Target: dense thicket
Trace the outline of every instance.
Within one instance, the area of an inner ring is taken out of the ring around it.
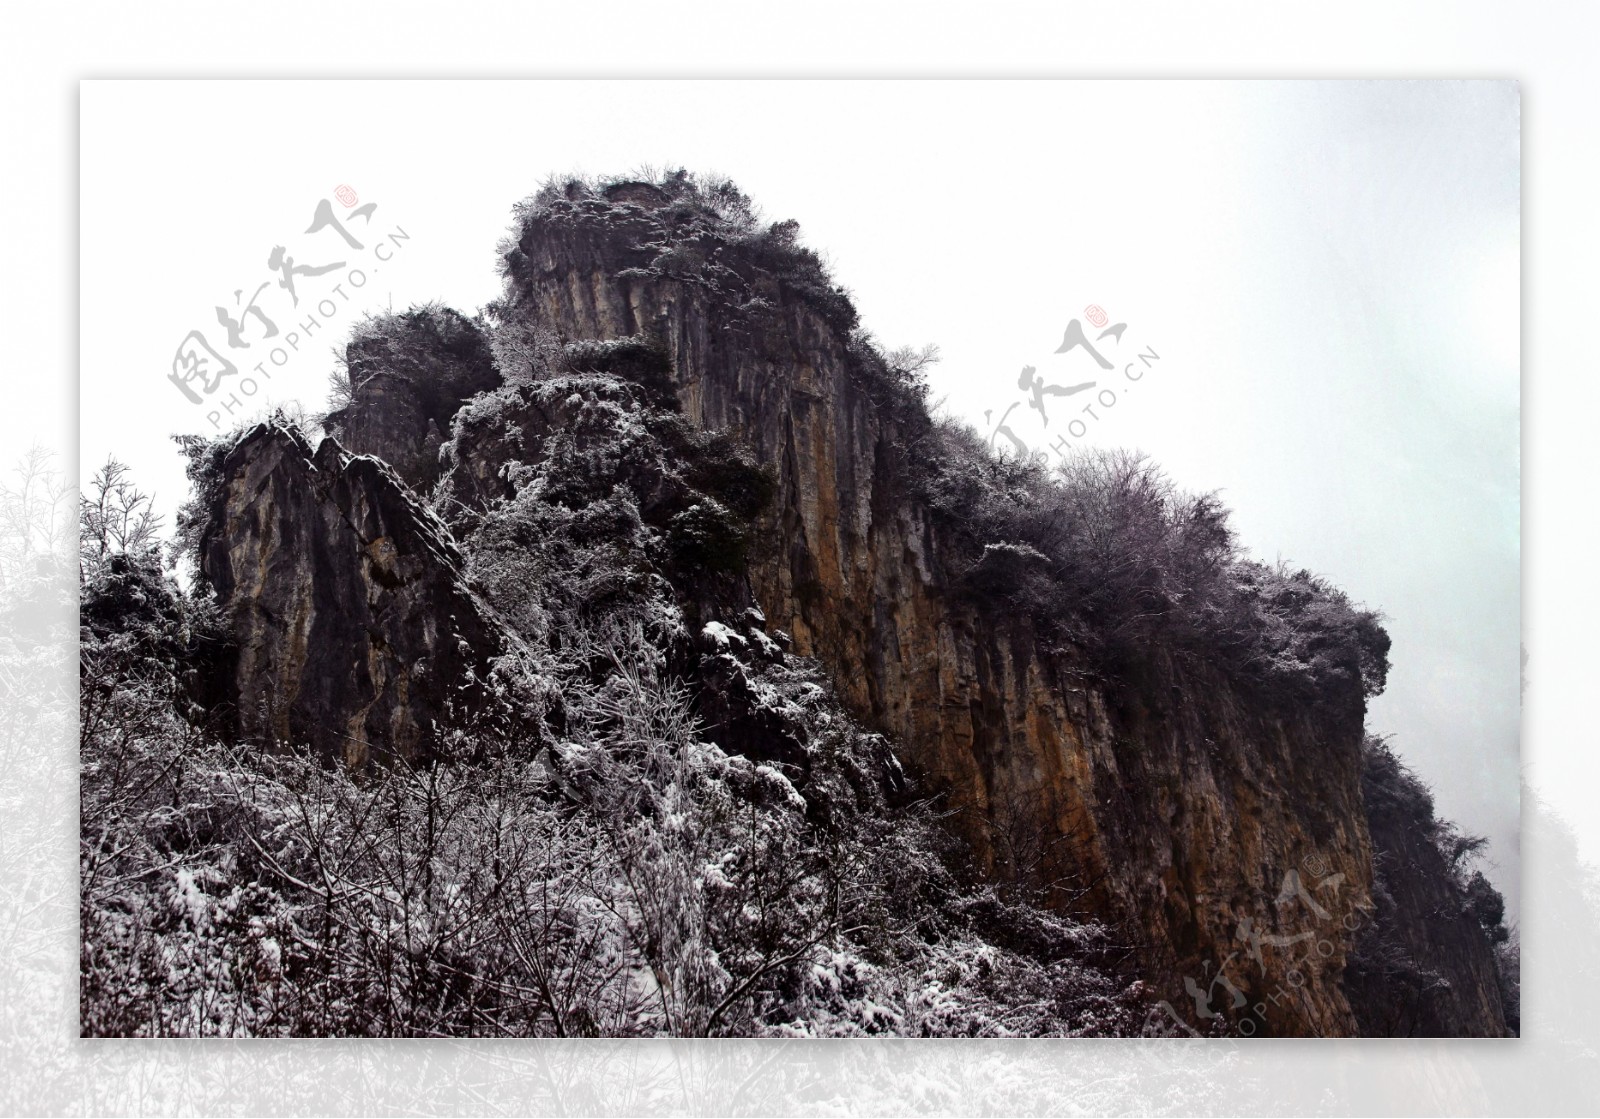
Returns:
[[[972,882],[931,806],[910,789],[886,741],[857,727],[836,703],[817,665],[785,654],[751,610],[731,616],[743,533],[764,499],[764,476],[727,438],[695,432],[629,380],[595,372],[545,377],[477,398],[459,431],[496,429],[522,451],[495,466],[505,489],[455,504],[474,585],[523,642],[494,671],[509,700],[537,706],[548,730],[542,749],[475,736],[446,765],[347,772],[322,767],[290,744],[272,749],[225,744],[190,706],[184,681],[206,613],[144,556],[124,556],[85,584],[85,619],[113,616],[127,624],[84,628],[82,1013],[85,1032],[115,1034],[1016,1034],[1136,1032],[1143,1018],[1139,989],[1113,975],[1119,954],[1107,929],[1054,912],[1036,884]],[[112,570],[136,573],[140,610],[106,609],[126,595]]]

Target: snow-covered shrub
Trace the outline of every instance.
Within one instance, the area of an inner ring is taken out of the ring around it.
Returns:
[[[1089,962],[1104,932],[1041,911],[997,904],[990,893],[958,882],[942,857],[945,841],[925,808],[890,805],[883,741],[850,725],[811,666],[786,660],[747,664],[762,702],[806,733],[808,774],[727,751],[710,738],[695,715],[689,687],[666,674],[667,658],[641,628],[612,620],[567,634],[564,655],[548,664],[564,692],[564,731],[545,757],[507,753],[427,768],[344,773],[299,753],[248,753],[222,746],[182,719],[156,682],[129,683],[115,694],[116,718],[86,718],[82,799],[82,1013],[85,1032],[110,1034],[531,1035],[897,1032],[988,1035],[1118,1031],[1131,1020],[1135,995]],[[1046,931],[1021,948],[1006,942],[1028,923]]]
[[[769,503],[775,486],[770,471],[757,466],[738,441],[725,433],[698,431],[678,413],[661,406],[652,390],[618,374],[588,373],[563,374],[481,395],[462,409],[444,456],[451,469],[441,488],[442,513],[461,531],[479,533],[468,545],[475,577],[492,583],[491,559],[520,568],[524,579],[539,552],[545,567],[590,599],[604,586],[643,588],[650,572],[693,582],[742,570],[753,518]]]
[[[439,303],[428,303],[400,312],[388,311],[364,316],[352,329],[344,360],[343,374],[350,386],[343,406],[360,399],[362,383],[377,374],[401,378],[412,384],[429,416],[449,408],[463,396],[494,386],[500,378],[483,324]],[[332,403],[337,407],[340,403],[337,390]]]
[[[1342,592],[1309,572],[1254,562],[1239,556],[1226,509],[1214,494],[1185,494],[1142,456],[1120,451],[1083,450],[1055,466],[994,453],[966,427],[948,423],[932,427],[917,451],[931,467],[921,487],[934,513],[965,542],[969,556],[961,583],[977,600],[1027,611],[1043,633],[1085,653],[1110,676],[1122,675],[1157,647],[1194,653],[1287,700],[1313,702],[1337,689],[1354,688],[1369,696],[1382,692],[1387,670],[1389,640],[1376,614],[1352,604]]]

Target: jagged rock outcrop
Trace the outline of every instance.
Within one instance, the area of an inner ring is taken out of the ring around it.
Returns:
[[[440,751],[439,724],[485,709],[487,665],[506,648],[505,637],[460,577],[461,556],[444,525],[409,492],[387,465],[374,458],[349,455],[330,437],[315,450],[292,427],[271,423],[256,426],[228,448],[216,468],[200,571],[216,593],[233,640],[232,654],[225,669],[241,735],[254,739],[306,743],[354,767],[376,757],[422,759]]]
[[[1264,702],[1204,663],[1184,663],[1154,651],[1137,679],[1116,688],[1097,681],[1072,657],[1042,643],[1027,616],[986,613],[962,600],[948,535],[915,495],[897,412],[852,352],[853,311],[839,292],[783,270],[794,230],[781,224],[755,237],[721,236],[685,221],[683,210],[577,196],[528,214],[509,253],[507,313],[573,340],[647,337],[669,352],[683,409],[698,426],[736,431],[777,471],[778,493],[750,571],[756,594],[772,625],[792,634],[797,651],[820,658],[856,715],[894,737],[907,764],[949,790],[991,870],[1031,846],[1059,853],[1098,913],[1118,923],[1137,944],[1142,972],[1188,1023],[1205,1029],[1211,1012],[1277,1034],[1349,1034],[1356,1026],[1340,981],[1350,940],[1336,928],[1341,915],[1367,899],[1371,866],[1359,782],[1363,700],[1358,685],[1299,711]],[[1282,887],[1291,873],[1310,890],[1320,880],[1328,889],[1314,908]]]
[[[425,494],[439,476],[439,451],[453,415],[467,398],[500,384],[500,376],[480,327],[460,314],[447,308],[423,307],[391,316],[380,330],[359,326],[346,350],[345,371],[350,386],[348,403],[328,416],[327,426],[352,453],[379,455],[414,489]]]

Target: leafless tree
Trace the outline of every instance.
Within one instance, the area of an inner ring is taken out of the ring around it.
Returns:
[[[19,585],[37,576],[40,561],[57,560],[65,549],[71,529],[68,510],[72,486],[53,465],[54,453],[36,445],[22,456],[12,470],[16,484],[0,483],[0,591],[15,592]]]
[[[133,481],[127,466],[111,455],[96,473],[80,499],[80,580],[87,580],[100,570],[112,556],[126,553],[141,555],[156,547],[163,519],[154,509],[153,495],[141,491]]]

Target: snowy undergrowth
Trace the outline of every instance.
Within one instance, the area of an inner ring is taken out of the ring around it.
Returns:
[[[1112,934],[1048,909],[1024,885],[974,882],[932,803],[917,796],[883,737],[863,731],[839,705],[817,664],[789,654],[750,600],[739,565],[761,475],[726,437],[695,432],[615,375],[587,372],[479,396],[461,429],[495,434],[499,488],[474,490],[475,503],[438,501],[463,537],[470,581],[519,642],[493,673],[504,702],[525,704],[544,726],[539,743],[498,738],[491,724],[446,728],[442,765],[344,772],[292,748],[226,744],[191,701],[211,621],[149,558],[132,557],[85,585],[82,757],[82,1017],[85,1033],[168,1035],[1016,1035],[1136,1033],[1143,1018],[1140,988],[1111,974]],[[453,467],[467,470],[470,449],[457,442]]]

